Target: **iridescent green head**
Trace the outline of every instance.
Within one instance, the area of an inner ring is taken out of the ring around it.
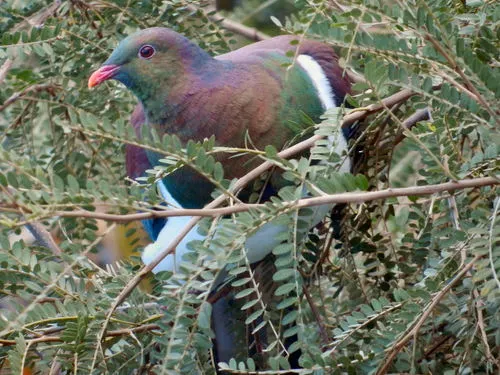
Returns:
[[[199,66],[212,59],[207,53],[183,36],[167,28],[149,28],[133,34],[121,41],[103,66],[93,73],[89,79],[88,84],[89,88],[96,86],[108,79],[118,80],[126,86],[144,103],[153,98],[160,98],[165,95],[159,95],[159,90],[165,92],[181,82],[182,78],[187,74],[192,74]]]

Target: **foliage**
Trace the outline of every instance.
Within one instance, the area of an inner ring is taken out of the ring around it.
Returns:
[[[204,218],[201,226],[209,235],[207,241],[196,243],[191,266],[176,275],[157,275],[149,287],[136,288],[114,312],[116,298],[138,271],[141,263],[136,256],[103,268],[88,256],[98,252],[104,236],[117,226],[110,222],[103,233],[92,213],[104,210],[115,215],[146,211],[161,201],[155,189],[154,180],[188,164],[214,182],[218,194],[233,195],[234,181],[227,181],[213,155],[221,150],[211,141],[182,145],[174,135],[140,142],[166,156],[145,178],[132,182],[125,178],[123,147],[138,142],[128,122],[135,101],[128,92],[111,82],[93,93],[86,88],[87,78],[123,37],[140,28],[163,25],[181,32],[215,55],[235,48],[235,36],[212,20],[210,10],[186,1],[42,1],[5,0],[0,6],[0,126],[2,133],[0,156],[0,287],[2,309],[0,323],[0,365],[16,374],[31,366],[40,373],[59,370],[80,373],[213,373],[210,287],[224,265],[228,265],[229,285],[236,290],[242,316],[241,329],[267,332],[268,346],[260,359],[246,355],[219,366],[231,373],[246,373],[259,367],[272,373],[289,368],[288,355],[301,348],[301,373],[496,373],[500,367],[500,244],[499,201],[494,185],[421,197],[411,196],[348,204],[310,233],[302,237],[313,210],[299,212],[294,204],[306,190],[315,195],[433,184],[499,174],[498,100],[500,95],[498,65],[498,4],[492,1],[407,1],[369,0],[346,2],[315,0],[288,1],[294,14],[274,23],[283,31],[322,40],[337,48],[343,65],[360,76],[347,103],[357,111],[368,109],[369,118],[356,126],[357,140],[351,147],[358,161],[353,175],[336,172],[341,156],[333,154],[327,141],[317,141],[309,156],[285,161],[271,146],[263,150],[245,150],[286,170],[284,176],[294,184],[282,189],[278,197],[260,207],[225,218]],[[246,236],[277,216],[290,229],[282,234],[283,243],[274,250],[270,270],[250,267],[242,249]],[[305,118],[302,137],[314,134],[336,136],[347,107],[328,112],[320,125],[312,125]],[[41,224],[59,237],[59,250],[28,241],[23,226]],[[404,120],[422,108],[429,108],[433,117],[408,130]],[[406,88],[417,94],[389,107],[381,100]],[[59,212],[88,210],[88,217],[66,217]],[[143,248],[131,229],[127,235],[138,252]],[[297,334],[300,339],[287,348],[284,342]],[[235,10],[234,16],[244,18],[246,6]],[[275,285],[267,286],[264,275],[271,274]],[[256,194],[263,181],[254,182]]]

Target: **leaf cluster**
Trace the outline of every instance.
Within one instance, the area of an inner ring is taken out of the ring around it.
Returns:
[[[304,123],[294,127],[298,139],[313,135],[323,136],[309,152],[286,160],[271,146],[261,150],[218,147],[215,139],[184,144],[174,135],[144,134],[139,140],[128,122],[136,100],[112,83],[92,93],[85,87],[89,75],[125,35],[142,28],[163,25],[182,33],[215,55],[233,49],[241,40],[214,21],[211,9],[195,1],[43,1],[7,0],[0,4],[0,298],[0,368],[19,374],[31,367],[38,373],[70,372],[77,373],[215,373],[216,367],[231,373],[286,371],[297,357],[303,373],[497,373],[500,354],[500,201],[495,185],[421,197],[411,196],[332,206],[297,208],[295,202],[304,197],[432,184],[499,175],[499,138],[498,5],[490,1],[395,1],[377,0],[333,1],[320,0],[286,1],[286,18],[274,8],[281,31],[324,41],[337,49],[343,66],[358,77],[345,107],[328,111],[319,125],[304,117]],[[268,161],[281,170],[282,187],[277,196],[258,207],[224,217],[204,218],[199,225],[207,240],[191,242],[192,251],[178,274],[160,274],[134,290],[116,310],[111,310],[117,298],[141,268],[138,254],[146,244],[136,227],[98,221],[91,214],[104,211],[117,215],[164,210],[155,182],[187,165],[204,176],[215,186],[214,197],[224,194],[230,204],[244,197],[258,203],[273,171],[268,171],[241,192],[233,189],[237,181],[225,179],[220,153],[257,162]],[[214,295],[231,299],[240,353],[227,363],[215,363],[213,348],[213,284],[226,280]],[[248,262],[244,245],[247,237],[270,222],[281,226],[280,242],[266,262],[256,266]],[[125,176],[123,149],[126,145],[147,148],[163,156],[158,165],[133,182]],[[344,115],[366,110],[365,119],[349,126],[352,173],[338,172],[347,155],[333,153],[330,140],[340,135]],[[38,225],[48,229],[57,242],[56,247],[33,241],[26,228]],[[388,106],[384,99],[405,89],[414,93],[408,99]],[[246,4],[228,15],[246,22],[251,5]],[[129,255],[116,262],[109,254],[110,242]],[[88,212],[86,217],[58,217],[57,212],[80,210]],[[411,123],[410,116],[425,109],[431,115]],[[311,230],[316,214],[332,213]],[[265,4],[257,3],[254,13],[269,12]],[[264,351],[254,349],[265,341]]]

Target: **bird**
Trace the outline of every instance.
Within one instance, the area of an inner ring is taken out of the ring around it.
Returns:
[[[327,44],[293,35],[282,35],[248,45],[234,51],[214,57],[187,38],[169,28],[155,27],[139,31],[123,39],[102,66],[91,75],[88,81],[89,89],[111,79],[120,82],[137,97],[138,103],[131,117],[131,122],[139,138],[145,130],[153,130],[161,136],[165,134],[176,135],[184,146],[189,140],[200,141],[215,137],[215,146],[243,148],[249,138],[256,149],[262,150],[269,145],[281,150],[294,135],[289,123],[301,123],[304,113],[316,123],[327,109],[341,106],[351,89],[350,81],[340,66],[334,50]],[[202,208],[211,201],[214,187],[207,179],[188,166],[184,166],[157,181],[158,190],[167,205],[182,208]],[[142,259],[147,264],[161,251],[165,249],[189,220],[189,216],[145,220],[143,224],[153,242],[144,249]],[[249,263],[254,264],[265,258],[281,242],[276,236],[288,228],[271,220],[246,238],[245,249]],[[143,176],[147,170],[158,164],[163,155],[132,145],[126,145],[127,175],[132,178]],[[153,270],[177,272],[191,241],[205,239],[195,226],[177,247],[175,253],[168,256]],[[256,166],[257,161],[218,155],[217,159],[223,166],[225,179],[239,178]],[[347,155],[348,131],[341,131],[337,137],[330,139],[332,148],[337,154],[346,156],[340,166],[340,171],[347,172],[351,171],[351,161]],[[331,205],[315,207],[309,219],[311,228],[318,224],[330,211]],[[220,344],[219,359],[228,360],[232,354],[232,348]],[[270,186],[271,194],[277,192],[280,186]],[[224,306],[214,306],[214,310],[226,311]]]

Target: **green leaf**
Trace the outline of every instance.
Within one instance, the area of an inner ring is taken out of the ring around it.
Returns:
[[[273,276],[273,280],[276,281],[280,281],[288,279],[295,275],[296,272],[295,269],[291,268],[284,268],[286,269],[281,269],[276,272]]]
[[[258,310],[249,315],[248,317],[245,321],[245,323],[246,325],[250,324],[260,317],[262,315],[264,311],[262,310]]]
[[[211,317],[212,311],[212,306],[210,303],[204,302],[201,306],[199,315],[198,316],[198,323],[199,327],[203,329],[207,329],[210,328]]]
[[[240,299],[249,295],[255,292],[256,291],[252,288],[247,288],[237,293],[235,296],[236,299]]]
[[[274,293],[277,296],[285,295],[289,293],[296,288],[296,284],[292,282],[293,283],[287,283],[279,286]]]

